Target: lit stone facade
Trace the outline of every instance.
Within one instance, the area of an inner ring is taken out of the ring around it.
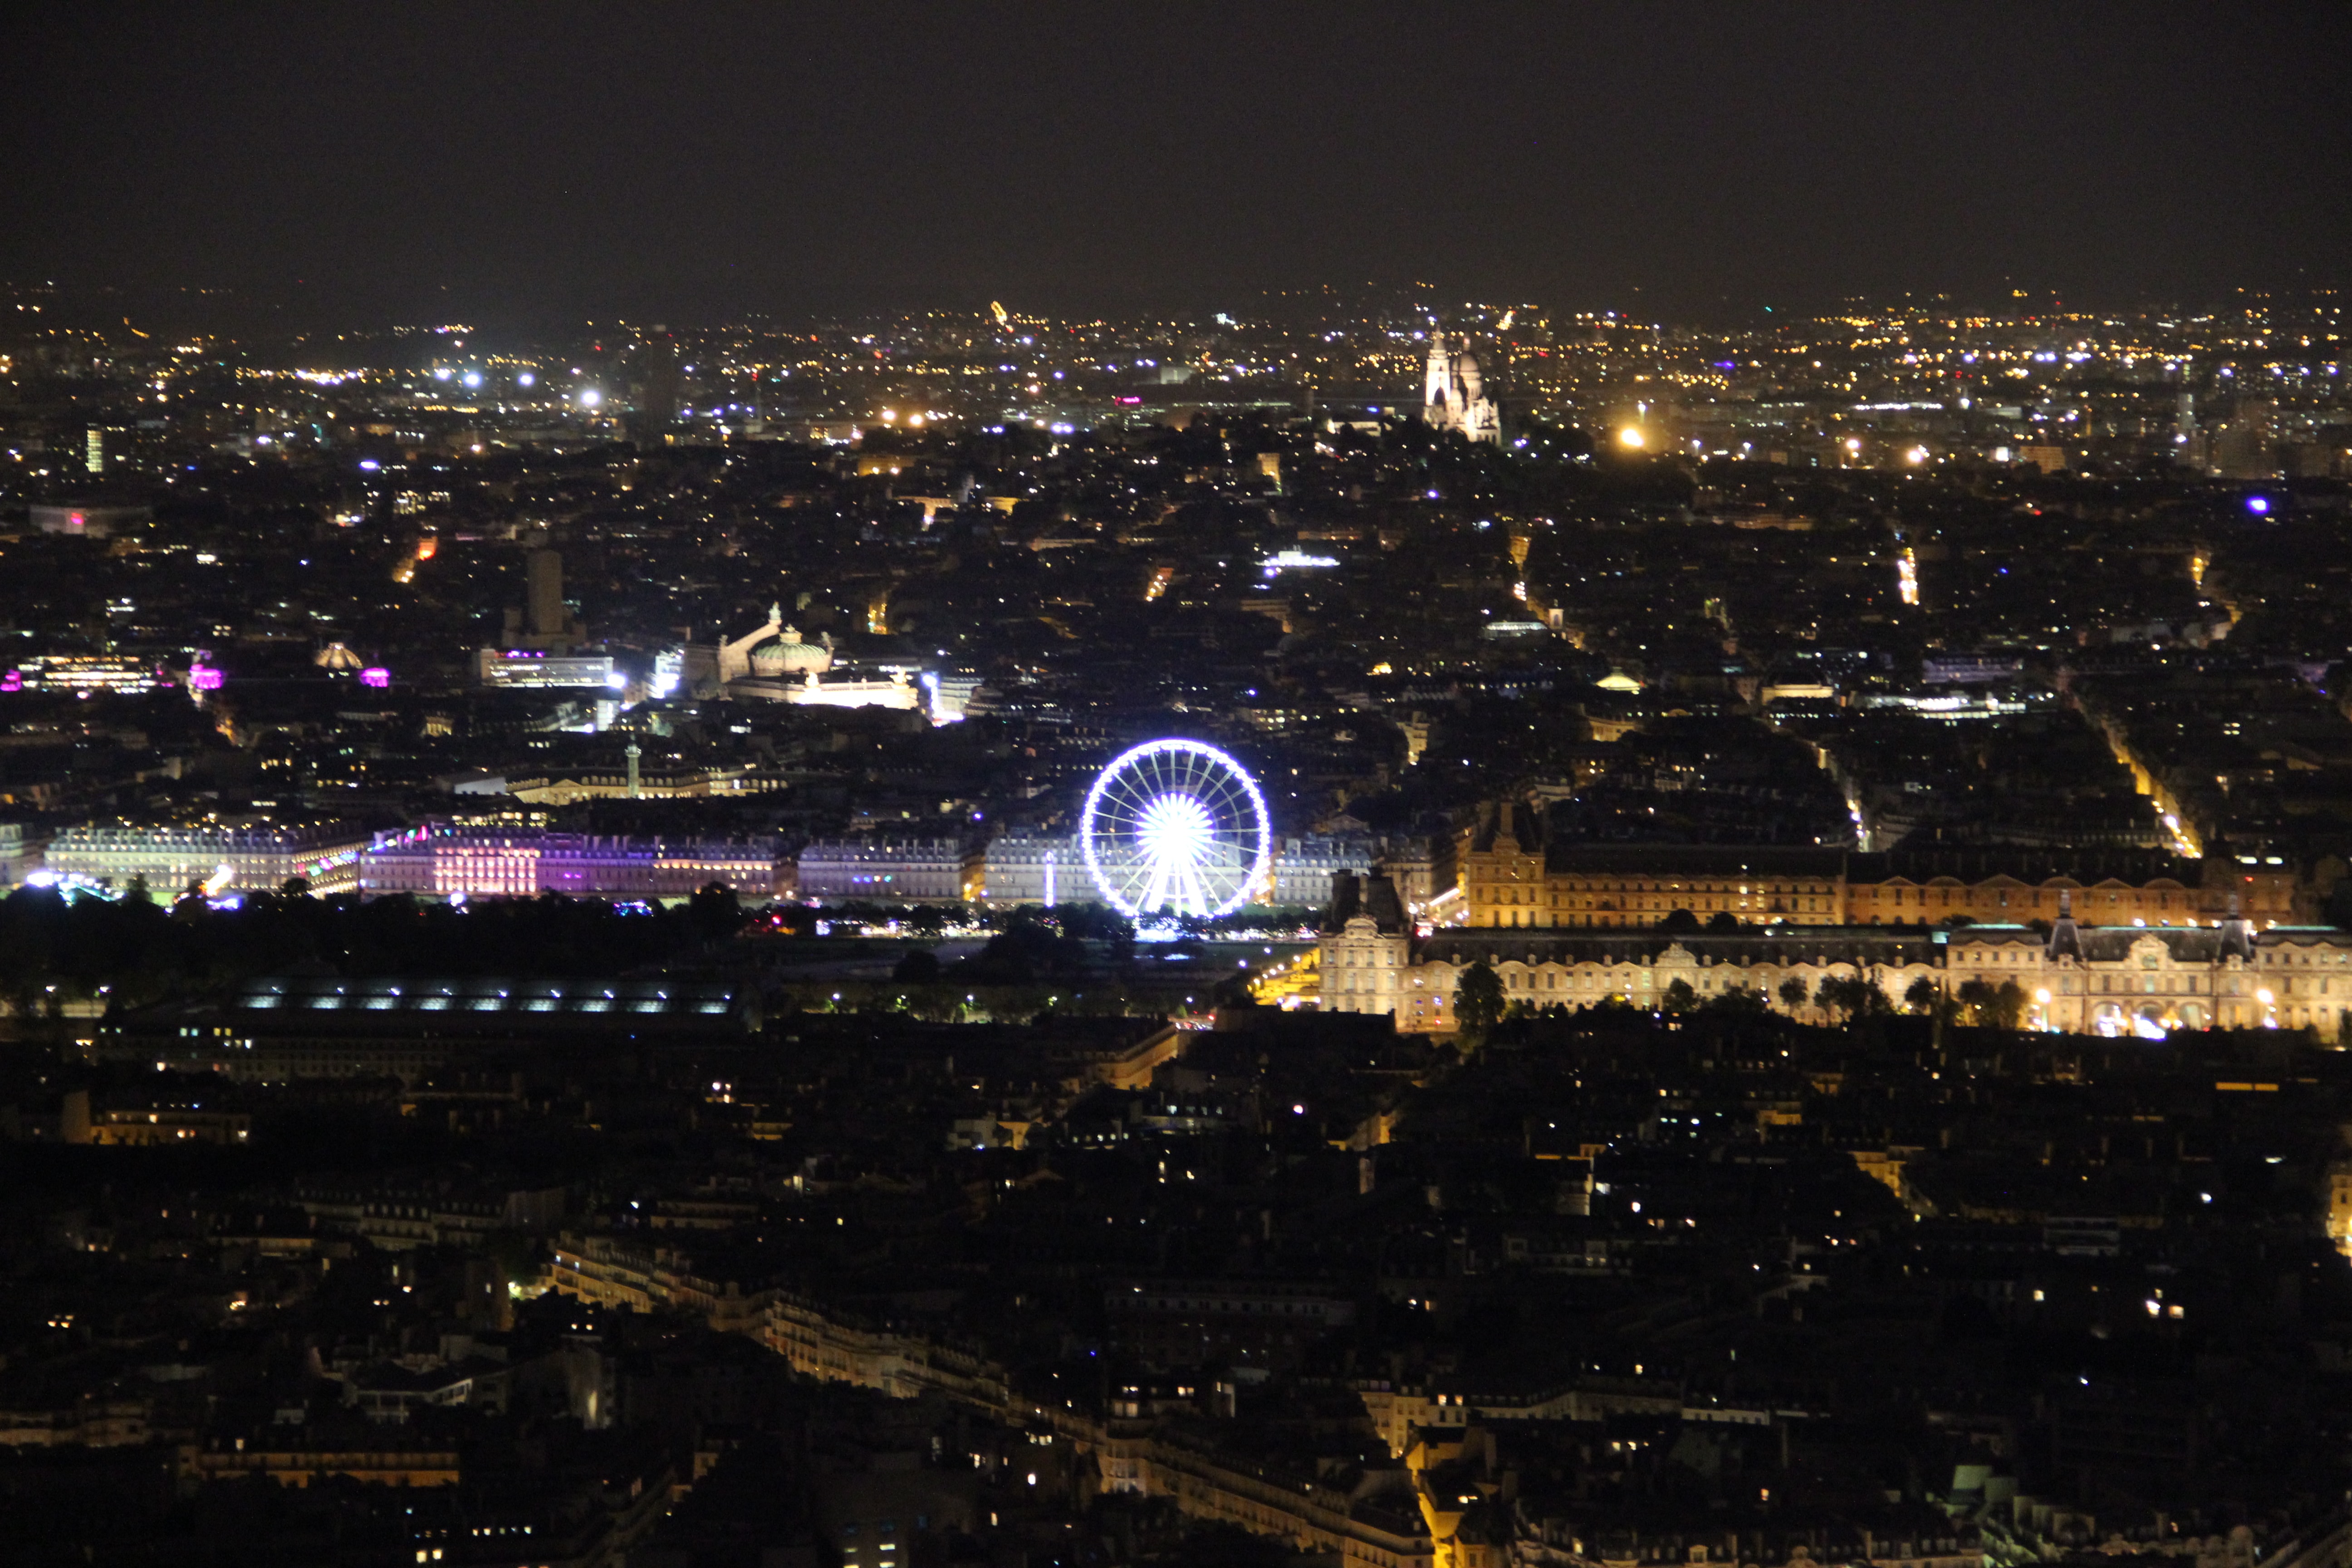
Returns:
[[[59,876],[78,875],[121,887],[142,877],[158,899],[168,899],[191,884],[211,881],[224,866],[231,872],[222,890],[277,889],[289,879],[301,878],[320,895],[357,890],[359,860],[370,839],[366,830],[347,824],[329,823],[312,826],[263,829],[176,826],[89,826],[64,828],[52,838],[47,849],[46,868]]]
[[[1334,874],[1344,871],[1368,872],[1372,867],[1374,847],[1369,840],[1349,837],[1309,837],[1283,838],[1276,843],[1274,857],[1273,904],[1324,908],[1332,900]]]
[[[2220,928],[2074,927],[2063,920],[2049,937],[2026,927],[1972,927],[1949,932],[1946,949],[1949,983],[1955,988],[1972,978],[2015,982],[2030,998],[2025,1020],[2029,1026],[2106,1035],[2159,1035],[2177,1028],[2309,1028],[2324,1041],[2338,1042],[2343,1014],[2352,1004],[2352,933],[2329,927],[2284,927],[2255,932],[2249,921],[2223,921]]]
[[[2257,931],[2250,920],[2226,918],[2216,927],[2080,926],[2063,906],[2052,930],[1987,924],[1948,930],[1862,926],[1767,928],[1720,933],[1452,928],[1421,939],[1395,910],[1395,892],[1378,877],[1343,889],[1318,943],[1318,1005],[1327,1011],[1391,1014],[1403,1032],[1448,1033],[1457,1028],[1454,996],[1462,973],[1482,961],[1495,966],[1507,1003],[1580,1008],[1607,1002],[1663,1007],[1679,982],[1699,1004],[1744,989],[1775,1010],[1817,1023],[1833,1021],[1817,1001],[1823,980],[1864,977],[1896,1008],[1919,979],[1955,997],[1969,981],[2017,985],[2024,1026],[2059,1031],[2157,1037],[2179,1028],[2307,1028],[2332,1043],[2352,1002],[2352,932],[2324,927],[2281,927]]]
[[[1525,807],[1507,803],[1459,835],[1455,855],[1464,921],[1470,926],[1523,929],[1642,929],[1654,926],[1675,909],[1688,910],[1703,921],[1723,912],[1747,922],[1815,926],[1929,925],[1960,916],[1981,923],[2054,921],[2065,902],[2081,920],[2105,925],[2213,926],[2235,906],[2259,928],[2312,921],[2320,895],[2279,858],[2208,857],[2200,862],[2139,851],[2073,855],[2006,848],[1899,850],[1871,854],[1833,847],[1629,845],[1543,845],[1538,824]]]
[[[1425,368],[1424,422],[1435,429],[1459,431],[1471,441],[1497,442],[1501,439],[1499,407],[1487,394],[1482,363],[1469,346],[1466,334],[1454,339],[1443,332],[1432,332]]]
[[[983,851],[954,838],[911,841],[856,840],[813,841],[803,848],[797,860],[798,891],[803,899],[859,900],[884,902],[959,902],[980,897],[985,866]]]
[[[687,897],[715,881],[725,884],[744,897],[769,898],[791,887],[792,862],[780,859],[775,840],[646,839],[555,833],[533,829],[472,829],[443,824],[380,836],[365,855],[360,886],[368,895],[407,894],[426,897],[534,897],[542,893],[642,899]]]
[[[1005,906],[1083,901],[1097,896],[1083,859],[1073,839],[1066,837],[1013,834],[994,838],[987,847],[984,858],[983,897],[992,905]]]

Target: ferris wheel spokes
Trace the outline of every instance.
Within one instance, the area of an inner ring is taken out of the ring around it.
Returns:
[[[1081,846],[1097,886],[1108,900],[1131,918],[1157,910],[1204,918],[1231,911],[1259,888],[1270,863],[1270,817],[1254,782],[1232,757],[1202,742],[1171,738],[1133,747],[1108,764],[1089,792],[1079,821]]]

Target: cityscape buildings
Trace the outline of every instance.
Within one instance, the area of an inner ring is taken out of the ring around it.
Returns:
[[[2352,426],[2345,310],[2352,6],[26,6],[6,14],[0,250],[0,1568],[2352,1568]]]
[[[0,1210],[0,1485],[26,1561],[154,1562],[153,1540],[223,1540],[305,1563],[982,1563],[1993,1568],[2123,1557],[2218,1568],[2333,1568],[2344,1537],[2336,1389],[2352,1331],[2352,632],[2343,608],[2352,447],[2336,296],[2321,289],[2146,310],[1906,299],[1732,328],[1402,289],[1116,321],[960,310],[824,321],[141,336],[45,283],[0,341],[0,1152],[13,1175]],[[1137,754],[1180,759],[1120,798],[1097,784]]]

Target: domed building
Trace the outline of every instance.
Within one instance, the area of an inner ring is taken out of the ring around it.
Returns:
[[[806,642],[797,628],[782,624],[781,605],[772,605],[767,621],[743,637],[722,642],[709,654],[709,689],[723,689],[734,680],[744,679],[787,679],[831,669],[834,657],[829,640],[814,644]]]
[[[1443,331],[1432,331],[1426,367],[1424,393],[1424,421],[1434,429],[1457,430],[1473,441],[1499,442],[1501,436],[1498,406],[1486,392],[1482,363],[1469,346],[1466,334],[1457,341]]]
[[[793,679],[807,673],[822,673],[832,668],[833,657],[829,645],[807,643],[796,627],[785,626],[773,640],[755,647],[750,655],[751,673],[759,679]]]

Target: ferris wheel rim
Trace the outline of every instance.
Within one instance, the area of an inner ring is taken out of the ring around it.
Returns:
[[[1213,904],[1204,896],[1196,900],[1211,919],[1236,910],[1264,881],[1272,859],[1272,822],[1263,795],[1248,770],[1229,753],[1209,743],[1179,737],[1168,737],[1132,745],[1106,764],[1087,794],[1077,826],[1078,847],[1097,891],[1127,918],[1140,919],[1153,889],[1165,882],[1165,874],[1150,866],[1129,868],[1123,878],[1104,866],[1097,842],[1104,837],[1105,802],[1113,805],[1111,837],[1140,827],[1145,807],[1172,791],[1189,796],[1226,821],[1207,836],[1222,851],[1219,881],[1241,862],[1238,880]],[[1190,764],[1179,778],[1159,777],[1137,783],[1146,764],[1180,755]],[[1197,892],[1201,867],[1187,868]],[[1165,900],[1150,904],[1153,909],[1166,908]],[[1115,799],[1113,786],[1124,786]]]

